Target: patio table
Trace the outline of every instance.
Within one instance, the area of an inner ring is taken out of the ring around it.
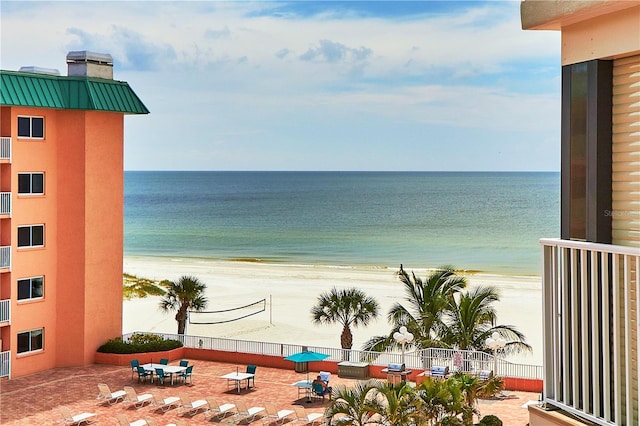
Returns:
[[[187,367],[167,365],[163,364],[148,363],[141,366],[146,370],[144,371],[150,371],[155,374],[155,368],[162,369],[166,375],[167,373],[171,378],[171,386],[174,382],[174,375],[181,373],[185,371]]]
[[[249,389],[249,383],[248,379],[252,378],[256,375],[252,373],[238,372],[232,372],[219,377],[227,380],[227,389],[229,389],[229,384],[235,382],[235,386],[239,394],[241,389],[241,385],[242,381],[247,380],[247,389]]]
[[[302,395],[303,396],[307,396],[306,397],[309,401],[311,397],[312,381],[308,380],[303,380],[296,382],[291,384],[291,385],[296,387],[298,392],[298,399],[300,399]]]

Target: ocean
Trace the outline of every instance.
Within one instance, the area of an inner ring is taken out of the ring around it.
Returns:
[[[381,267],[429,268],[447,264],[461,270],[510,275],[541,275],[540,237],[559,237],[559,197],[560,177],[558,172],[241,172],[125,171],[125,255],[200,258],[227,261],[244,261],[288,264]]]

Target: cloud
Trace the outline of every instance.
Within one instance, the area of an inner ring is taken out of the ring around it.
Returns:
[[[214,168],[240,162],[224,151],[247,153],[244,168],[278,168],[278,159],[307,158],[317,166],[330,168],[331,158],[340,158],[342,168],[375,166],[384,167],[373,158],[386,158],[392,145],[404,144],[418,154],[444,140],[441,150],[447,152],[449,134],[461,141],[483,138],[487,153],[493,146],[510,153],[504,146],[516,137],[522,144],[553,140],[559,132],[560,37],[557,33],[521,31],[517,2],[221,2],[215,1],[53,2],[9,2],[0,17],[3,37],[0,57],[3,69],[17,69],[21,64],[66,69],[65,57],[69,50],[93,50],[114,56],[114,78],[128,81],[153,113],[149,116],[127,118],[127,168],[161,168],[172,162],[175,140],[190,141],[189,153],[212,140],[225,141],[225,145],[216,147]],[[491,164],[492,158],[465,145],[473,155],[464,161]],[[348,158],[335,149],[353,143],[353,152],[366,153]],[[191,168],[186,150],[180,168]],[[557,162],[552,154],[546,159],[553,169]],[[439,158],[438,167],[444,167],[447,159]],[[513,164],[523,168],[521,160],[513,158]],[[207,167],[191,156],[192,163]],[[501,158],[507,168],[510,160]]]
[[[357,62],[365,60],[374,52],[370,49],[365,47],[354,48],[350,48],[340,43],[331,41],[324,39],[326,40],[320,40],[317,45],[308,49],[304,54],[300,55],[300,59],[304,61],[325,61],[331,63],[346,61],[349,62]]]
[[[107,34],[93,33],[74,27],[68,29],[66,33],[75,36],[74,40],[68,44],[69,50],[87,50],[111,53],[114,58],[124,70],[151,71],[157,70],[164,64],[175,61],[176,54],[172,46],[160,43],[154,43],[150,41],[141,33],[119,26],[112,26]]]

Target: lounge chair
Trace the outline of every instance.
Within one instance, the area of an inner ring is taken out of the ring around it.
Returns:
[[[237,422],[244,420],[251,422],[264,415],[265,411],[265,407],[259,407],[255,406],[255,407],[248,408],[243,400],[239,400],[235,403],[237,410],[236,418],[237,416]]]
[[[225,416],[234,412],[237,405],[231,403],[227,403],[220,405],[218,403],[215,399],[211,398],[207,398],[209,408],[207,410],[204,414],[206,418],[212,418]]]
[[[62,414],[63,418],[62,422],[66,425],[80,425],[84,423],[88,424],[93,422],[97,414],[88,412],[82,413],[76,415],[72,415],[72,413],[68,407],[64,406],[59,406],[59,409]]]
[[[124,387],[126,394],[124,401],[129,402],[129,406],[133,406],[137,408],[141,407],[147,403],[152,403],[153,399],[153,395],[149,393],[138,395],[135,390],[135,389],[129,386]]]
[[[309,424],[321,423],[323,419],[323,414],[319,413],[311,413],[307,414],[305,409],[303,406],[295,405],[293,407],[296,414],[296,423]]]
[[[270,424],[275,422],[276,424],[280,423],[280,424],[284,423],[284,420],[288,418],[289,415],[294,414],[293,410],[286,409],[278,410],[276,409],[275,405],[271,404],[265,404],[266,416],[262,418],[263,422],[263,425]]]
[[[124,399],[127,393],[123,390],[119,390],[115,392],[111,392],[111,391],[107,384],[98,384],[99,394],[97,398],[100,402],[98,403],[108,403],[110,406]]]
[[[191,416],[195,415],[199,410],[203,409],[205,410],[209,408],[207,401],[202,399],[193,401],[191,399],[187,394],[180,395],[182,411],[182,415],[187,414]]]
[[[117,413],[116,416],[119,426],[147,426],[148,424],[147,420],[142,419],[136,420],[133,422],[129,422],[129,421],[126,415],[121,413]]]
[[[179,397],[173,396],[168,397],[164,398],[156,391],[151,393],[153,397],[152,404],[156,405],[157,409],[165,412],[174,407],[178,407],[181,403]]]

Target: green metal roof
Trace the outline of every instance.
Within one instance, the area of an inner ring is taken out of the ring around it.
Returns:
[[[126,82],[96,78],[59,76],[21,72],[0,70],[0,105],[7,106],[20,106],[65,109],[106,111],[133,114],[146,114],[150,112]]]

